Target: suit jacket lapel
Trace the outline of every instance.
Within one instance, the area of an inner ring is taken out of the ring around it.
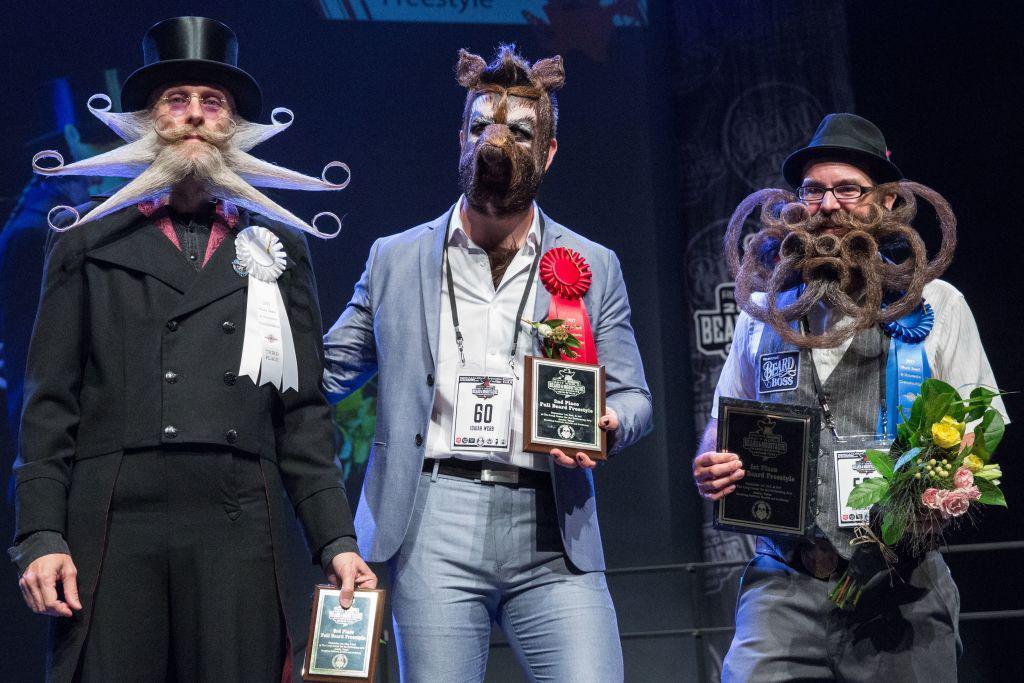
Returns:
[[[420,250],[419,257],[421,284],[422,307],[429,348],[434,367],[436,367],[439,335],[439,324],[441,296],[442,257],[451,216],[457,205],[453,206],[448,212],[428,225],[429,230],[420,241]]]
[[[87,258],[113,264],[129,270],[141,272],[156,278],[180,292],[186,292],[193,279],[185,269],[181,254],[160,230],[158,226],[141,213],[136,207],[130,207],[107,218],[104,233],[96,241],[96,246],[89,247]],[[86,226],[86,230],[93,226]]]
[[[231,266],[235,257],[234,238],[238,231],[233,228],[192,281],[171,317],[181,317],[237,290],[247,287],[248,278],[239,276]],[[239,218],[238,229],[243,229],[248,223],[247,214],[242,213]],[[294,266],[289,255],[287,268]]]

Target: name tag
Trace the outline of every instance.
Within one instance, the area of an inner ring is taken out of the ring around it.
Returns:
[[[800,356],[800,351],[787,351],[760,355],[758,363],[758,393],[762,394],[797,390],[799,384]]]
[[[495,375],[486,376],[474,375],[459,375],[456,385],[452,435],[450,447],[453,452],[508,451],[511,444],[511,420],[515,380],[513,376]]]
[[[865,456],[865,450],[872,448],[887,451],[892,441],[874,439],[860,447],[837,450],[833,452],[834,459],[837,523],[840,528],[852,528],[869,522],[869,508],[851,508],[846,503],[851,492],[856,486],[866,480],[880,476],[873,465]]]

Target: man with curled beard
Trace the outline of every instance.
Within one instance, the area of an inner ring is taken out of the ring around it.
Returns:
[[[953,256],[956,222],[946,201],[931,189],[905,180],[889,156],[882,133],[870,122],[854,114],[839,113],[826,116],[808,146],[791,154],[784,163],[783,175],[797,193],[766,189],[747,198],[735,212],[725,239],[741,308],[730,352],[717,386],[712,415],[716,415],[720,396],[818,407],[822,411],[814,540],[762,536],[744,573],[736,613],[736,633],[723,666],[723,681],[782,680],[956,680],[956,664],[961,648],[958,632],[959,596],[948,569],[937,551],[901,552],[892,580],[885,572],[872,579],[855,611],[843,611],[828,599],[851,556],[852,525],[844,524],[836,479],[839,452],[862,437],[892,437],[904,402],[897,391],[903,372],[916,370],[915,392],[921,376],[942,379],[966,395],[974,386],[996,387],[970,308],[954,286],[937,279]],[[738,455],[716,451],[717,419],[711,419],[692,469],[700,495],[711,501],[730,495],[747,472]],[[944,235],[938,254],[929,262],[922,240],[911,227],[918,195],[934,206]],[[760,203],[762,228],[748,244],[741,262],[737,247],[744,220]],[[784,382],[771,374],[782,359],[797,370]],[[942,521],[922,516],[911,523],[937,533]],[[998,397],[992,404],[1006,416]]]
[[[288,124],[258,125],[262,97],[254,79],[236,66],[237,41],[229,27],[207,18],[180,17],[153,25],[143,42],[146,65],[129,76],[121,92],[123,115],[90,106],[128,145],[67,166],[56,152],[39,153],[33,163],[39,173],[123,176],[133,180],[98,205],[52,211],[44,282],[29,354],[17,478],[17,537],[10,554],[21,570],[20,586],[28,606],[53,618],[47,679],[58,681],[171,680],[266,681],[292,678],[288,666],[302,661],[310,586],[295,581],[285,554],[291,530],[285,491],[305,530],[308,547],[331,581],[343,587],[342,606],[349,606],[353,587],[374,587],[377,579],[358,555],[353,525],[335,455],[334,430],[322,385],[322,327],[308,248],[299,229],[325,236],[256,191],[255,186],[337,190],[340,186],[263,163],[244,152]]]
[[[651,400],[630,322],[630,309],[616,254],[549,219],[534,202],[542,177],[555,156],[557,115],[554,93],[565,81],[559,56],[529,64],[510,46],[502,46],[492,64],[463,50],[457,66],[458,81],[467,91],[461,129],[460,183],[463,194],[440,218],[376,242],[349,304],[325,338],[326,362],[325,386],[338,401],[379,372],[377,429],[355,522],[361,549],[367,559],[389,563],[392,577],[392,609],[403,681],[479,681],[484,679],[492,623],[498,623],[530,680],[622,681],[623,667],[615,612],[606,584],[591,472],[597,463],[582,452],[525,453],[522,436],[524,354],[538,354],[539,346],[524,318],[537,321],[549,315],[554,283],[545,264],[561,256],[561,275],[577,287],[590,322],[579,335],[607,372],[607,412],[600,420],[613,454],[640,439],[651,427]],[[495,444],[467,445],[472,425],[476,395],[489,396]]]

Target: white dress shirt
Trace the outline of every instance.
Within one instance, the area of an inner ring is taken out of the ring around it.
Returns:
[[[446,276],[442,273],[438,352],[434,400],[427,435],[425,457],[441,459],[452,457],[467,460],[487,460],[542,471],[549,471],[549,455],[524,452],[522,448],[522,382],[516,379],[513,391],[510,449],[506,451],[451,452],[453,414],[457,377],[461,375],[512,375],[509,363],[514,324],[534,259],[541,245],[539,209],[534,202],[532,224],[523,245],[505,272],[498,287],[494,287],[487,253],[471,241],[463,227],[459,210],[465,200],[462,196],[452,212],[447,243],[447,257],[453,280],[458,316],[464,344],[465,366],[462,365],[456,341]],[[520,335],[516,353],[515,374],[522,378],[524,374],[524,356],[535,349],[532,330],[520,321],[516,327]],[[523,318],[532,319],[538,288],[543,286],[536,276],[523,312]]]
[[[932,377],[948,383],[965,396],[977,385],[995,389],[996,384],[990,364],[985,353],[973,315],[962,294],[950,284],[941,280],[934,280],[923,288],[923,298],[932,308],[935,316],[932,330],[923,342]],[[741,312],[735,327],[731,350],[721,373],[714,397],[711,415],[717,417],[719,396],[749,399],[755,398],[757,382],[756,372],[758,351],[764,324]],[[852,343],[852,338],[835,348],[812,350],[812,359],[822,382],[826,381]],[[848,317],[835,320],[836,311],[820,303],[808,312],[808,322],[812,333],[819,334],[833,325],[844,324]],[[1009,423],[1002,397],[996,397],[992,404]],[[754,301],[764,304],[764,295],[760,293]]]

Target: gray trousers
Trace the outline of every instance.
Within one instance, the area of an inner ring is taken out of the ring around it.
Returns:
[[[723,666],[722,681],[740,683],[770,681],[925,681],[932,683],[957,680],[956,662],[962,649],[958,631],[959,594],[941,554],[930,551],[915,568],[894,579],[881,575],[868,584],[856,610],[848,613],[835,607],[827,597],[836,584],[836,576],[822,581],[769,555],[757,554],[744,571],[736,611],[736,632]]]

